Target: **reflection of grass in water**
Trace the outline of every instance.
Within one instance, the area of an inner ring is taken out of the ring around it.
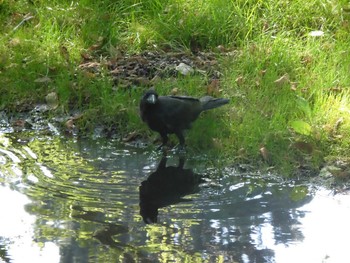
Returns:
[[[103,259],[116,258],[143,258],[148,256],[159,257],[162,250],[173,251],[177,250],[176,256],[170,252],[168,257],[188,257],[187,252],[174,245],[172,236],[177,230],[159,225],[145,228],[139,215],[138,198],[138,187],[141,179],[138,175],[128,174],[132,171],[124,171],[123,162],[116,156],[116,160],[111,162],[120,162],[120,171],[103,171],[92,165],[96,160],[78,153],[79,143],[74,140],[67,140],[56,136],[32,140],[26,145],[36,156],[36,160],[21,163],[25,172],[22,179],[25,186],[23,191],[33,201],[25,206],[26,211],[35,216],[35,240],[43,246],[48,242],[53,241],[60,247],[62,258],[69,251],[76,256],[83,258],[89,254],[89,258]],[[176,215],[186,214],[188,212],[194,213],[194,209],[189,206],[181,211],[176,211]],[[162,219],[167,218],[169,213],[175,213],[169,208],[165,208],[162,212]],[[190,220],[186,223],[180,223],[188,228],[197,222]],[[150,241],[145,244],[144,237],[146,230],[150,236]],[[104,147],[103,141],[99,141],[95,147]],[[159,238],[164,239],[166,235],[166,240],[160,247]],[[113,149],[106,147],[105,151],[113,153]],[[125,243],[125,237],[132,238]],[[20,151],[21,144],[16,145]],[[100,241],[104,245],[98,244],[96,240]],[[181,235],[186,235],[181,229]],[[43,166],[47,169],[39,169]],[[37,180],[33,180],[34,175]]]
[[[202,188],[200,193],[184,197],[194,201],[190,202],[175,203],[160,209],[160,224],[145,226],[139,213],[138,191],[141,181],[145,180],[144,167],[154,165],[155,161],[145,158],[143,163],[134,165],[144,172],[135,176],[135,169],[128,170],[118,155],[114,154],[116,149],[104,140],[94,141],[94,146],[106,154],[86,154],[91,149],[80,141],[48,136],[30,140],[27,145],[38,158],[34,161],[30,160],[22,163],[24,172],[22,182],[25,192],[32,201],[25,207],[27,212],[35,216],[34,241],[45,247],[46,242],[54,242],[60,249],[60,256],[87,258],[91,261],[100,261],[113,262],[117,259],[132,259],[136,261],[152,258],[152,262],[164,258],[177,262],[187,262],[203,261],[203,256],[212,259],[221,259],[220,253],[224,253],[234,259],[240,258],[242,251],[253,257],[257,249],[254,242],[237,242],[237,239],[247,240],[254,235],[260,241],[262,236],[257,236],[255,227],[259,222],[265,225],[272,221],[276,224],[271,226],[281,227],[279,219],[285,222],[295,222],[299,216],[288,212],[290,208],[298,207],[308,190],[304,187],[294,188],[289,183],[284,186],[275,182],[272,178],[261,178],[248,172],[242,175],[232,174],[229,170],[225,170],[223,176],[216,177],[215,173],[223,173],[221,169],[215,169],[214,173],[210,173],[208,184]],[[106,171],[98,165],[99,159],[106,157],[110,163],[121,163]],[[191,155],[198,167],[205,167],[207,162]],[[35,168],[39,163],[52,173],[52,177]],[[287,224],[285,230],[293,234],[298,232],[298,228],[289,229],[293,224]],[[221,111],[206,114],[203,118],[215,118]],[[37,176],[38,182],[26,181],[29,174]],[[168,165],[178,166],[178,155]],[[160,178],[160,188],[166,179],[166,175]],[[18,143],[16,147],[19,151],[22,144]],[[78,152],[83,148],[86,155]],[[187,181],[186,174],[180,174]],[[138,161],[136,154],[132,158]],[[206,122],[197,124],[203,126]],[[173,184],[176,188],[181,186]],[[142,156],[146,153],[138,153]]]
[[[10,263],[11,261],[11,260],[8,254],[6,247],[6,245],[2,245],[6,243],[6,242],[1,236],[0,238],[0,258],[3,262]]]

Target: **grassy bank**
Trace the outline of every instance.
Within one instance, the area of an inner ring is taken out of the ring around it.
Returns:
[[[0,72],[0,110],[17,111],[30,109],[37,103],[45,103],[46,96],[52,92],[58,94],[58,107],[52,110],[52,114],[78,111],[83,114],[73,122],[86,132],[98,124],[126,135],[134,131],[140,134],[152,134],[138,117],[138,100],[145,89],[152,84],[160,94],[168,94],[176,89],[177,93],[198,96],[208,93],[232,99],[230,105],[209,113],[199,120],[188,134],[188,143],[194,151],[214,149],[229,160],[259,162],[289,170],[303,166],[318,169],[324,160],[346,157],[350,141],[349,77],[350,63],[350,8],[347,0],[275,1],[225,1],[221,0],[201,1],[135,1],[128,0],[120,1],[41,1],[9,0],[0,2]],[[217,73],[214,78],[209,69],[189,76],[165,76],[147,81],[132,82],[126,84],[111,76],[111,65],[132,54],[137,54],[146,51],[159,52],[159,57],[170,52],[182,52],[195,59],[197,53],[210,52],[212,59],[206,64],[214,66]],[[88,70],[82,64],[91,66]]]

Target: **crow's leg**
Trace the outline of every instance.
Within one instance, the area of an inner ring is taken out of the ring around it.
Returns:
[[[185,139],[181,131],[179,131],[175,133],[179,140],[179,148],[182,152],[185,148]]]
[[[168,156],[164,155],[161,160],[159,164],[158,165],[157,170],[158,170],[162,171],[161,170],[166,168],[167,157]]]
[[[160,150],[164,147],[165,147],[168,141],[168,137],[166,133],[160,133],[160,134],[162,138],[162,143],[158,148],[158,150]]]
[[[179,159],[179,163],[178,168],[183,169],[185,162],[185,156],[184,155],[180,155]]]

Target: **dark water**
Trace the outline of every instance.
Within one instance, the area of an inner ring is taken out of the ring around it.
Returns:
[[[44,135],[40,132],[0,133],[0,210],[0,262],[197,262],[346,262],[348,258],[348,248],[350,232],[350,197],[345,195],[333,196],[329,191],[315,188],[304,182],[285,181],[269,174],[263,175],[220,166],[220,161],[203,156],[196,156],[171,154],[166,158],[152,150],[122,145],[115,141],[102,139],[81,140],[55,135]]]

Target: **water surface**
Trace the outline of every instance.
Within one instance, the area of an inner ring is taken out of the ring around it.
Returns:
[[[348,238],[350,234],[350,198],[346,195],[332,195],[331,191],[311,186],[308,182],[284,180],[280,177],[221,166],[219,161],[202,155],[181,155],[170,153],[166,157],[150,148],[128,146],[115,140],[97,139],[81,139],[36,131],[9,132],[4,130],[0,135],[0,208],[2,212],[0,220],[0,262],[36,262],[299,262],[346,262],[348,258]]]

